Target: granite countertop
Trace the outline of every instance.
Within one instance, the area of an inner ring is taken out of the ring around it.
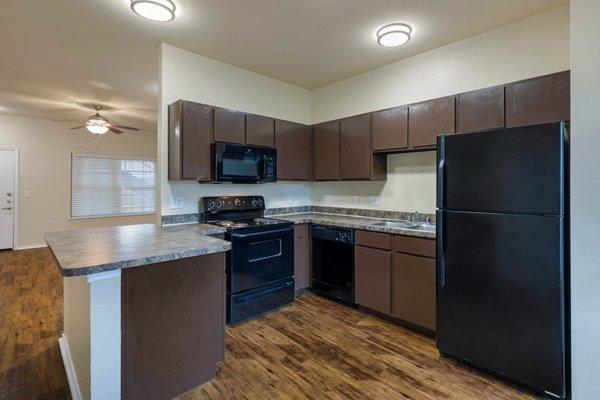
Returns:
[[[384,219],[368,217],[361,217],[345,215],[317,213],[318,212],[307,212],[309,213],[288,214],[272,215],[271,217],[293,222],[295,224],[310,223],[341,227],[380,232],[426,238],[435,239],[436,235],[435,231],[419,230],[377,225],[374,223],[390,220]]]
[[[160,227],[154,224],[141,224],[103,228],[81,229],[46,233],[45,237],[46,241],[58,262],[61,274],[65,277],[87,275],[95,273],[127,268],[227,251],[231,249],[231,242],[208,236],[226,232],[224,228],[206,224],[197,224]]]

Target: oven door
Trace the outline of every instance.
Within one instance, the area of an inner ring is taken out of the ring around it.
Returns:
[[[284,278],[293,276],[293,226],[280,229],[249,233],[231,233],[232,248],[229,265],[229,293],[236,293],[258,287]]]
[[[260,181],[262,177],[263,165],[263,152],[260,148],[218,142],[214,144],[215,181],[220,182],[243,183],[255,183]]]

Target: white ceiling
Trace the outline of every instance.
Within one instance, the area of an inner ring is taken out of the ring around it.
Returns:
[[[158,43],[162,41],[191,51],[306,88],[315,88],[506,24],[569,3],[566,0],[174,0],[178,8],[176,20],[169,23],[154,23],[143,19],[130,12],[128,0],[2,0],[0,17],[0,113],[61,120],[78,121],[90,115],[90,105],[101,104],[107,107],[106,115],[119,123],[134,124],[148,130],[156,129]],[[375,43],[374,34],[378,27],[391,22],[405,22],[414,26],[414,37],[407,45],[399,48],[382,48]]]

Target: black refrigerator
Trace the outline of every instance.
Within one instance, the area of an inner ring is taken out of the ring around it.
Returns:
[[[568,254],[568,129],[564,122],[524,127],[510,128],[438,137],[437,192],[437,321],[436,344],[441,353],[556,398],[567,398],[570,384],[569,361]]]

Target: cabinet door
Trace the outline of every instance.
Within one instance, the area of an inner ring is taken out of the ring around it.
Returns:
[[[169,180],[188,180],[211,181],[211,147],[213,126],[211,106],[185,101],[179,101],[169,106]]]
[[[570,70],[558,73],[544,76],[520,82],[517,82],[506,86],[506,126],[511,127],[522,126],[570,120]]]
[[[505,124],[505,114],[504,87],[493,87],[459,94],[457,98],[457,120],[458,132],[471,132],[499,128],[503,128]]]
[[[274,147],[274,127],[275,123],[273,118],[258,115],[248,114],[246,116],[246,145],[261,146],[272,148]]]
[[[391,253],[388,251],[359,246],[355,246],[355,300],[357,304],[361,305],[386,314],[390,314],[391,298],[390,294],[391,276]]]
[[[233,110],[218,108],[214,108],[214,140],[216,141],[241,144],[245,144],[245,113]]]
[[[396,253],[393,255],[392,312],[394,316],[408,322],[431,330],[435,330],[436,324],[436,308],[435,304],[436,294],[436,270],[435,259],[410,255],[401,253]]]
[[[452,96],[432,100],[416,104],[409,107],[409,143],[411,148],[432,147],[436,146],[437,140],[437,136],[444,133],[455,133],[455,98]]]
[[[397,107],[391,109],[375,112],[372,117],[373,151],[397,149],[404,149],[408,147],[408,107]]]
[[[339,129],[339,120],[317,124],[312,127],[312,132],[313,168],[314,180],[339,180],[340,175],[339,154],[340,150]]]
[[[286,121],[275,120],[275,147],[277,151],[277,180],[310,180],[310,126]]]
[[[295,290],[297,291],[309,287],[309,250],[309,230],[307,224],[294,225],[294,272]]]
[[[369,114],[365,114],[342,119],[340,122],[340,175],[341,179],[370,179],[372,157],[371,142],[371,118]]]

